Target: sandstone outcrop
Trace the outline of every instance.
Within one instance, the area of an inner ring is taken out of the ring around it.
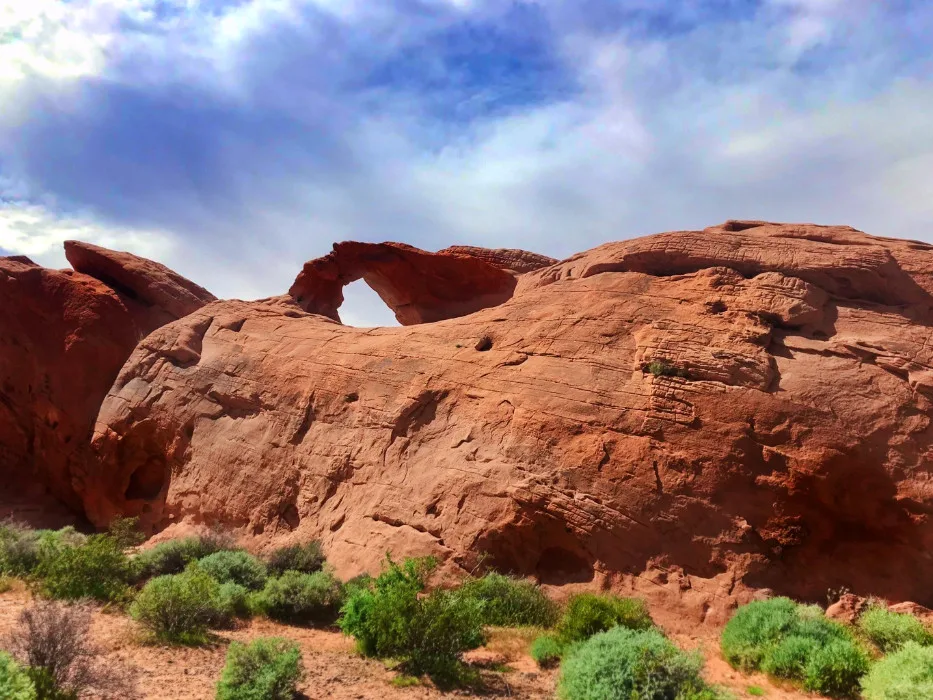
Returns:
[[[729,222],[703,231],[676,232],[605,245],[555,264],[535,258],[474,253],[432,254],[399,245],[339,244],[332,255],[306,265],[288,296],[262,302],[215,302],[145,337],[124,367],[100,411],[93,446],[97,456],[78,480],[87,513],[99,524],[120,512],[139,514],[153,531],[179,523],[221,523],[262,541],[320,537],[343,575],[376,568],[384,554],[434,554],[466,570],[480,562],[557,583],[615,586],[674,599],[701,618],[722,619],[730,605],[755,588],[823,602],[828,588],[933,604],[933,492],[931,402],[933,391],[933,245],[871,237],[848,227]],[[343,284],[363,276],[409,326],[359,330],[335,323]]]
[[[339,321],[338,309],[343,301],[343,286],[363,278],[394,312],[399,323],[406,325],[437,321],[466,315],[485,308],[498,305],[510,298],[516,285],[516,274],[554,264],[555,260],[525,251],[484,249],[460,246],[432,253],[399,243],[376,244],[346,242],[335,245],[332,253],[307,263],[289,292],[304,310]]]
[[[67,242],[66,255],[78,271],[46,269],[21,256],[0,258],[0,486],[6,499],[42,501],[46,487],[59,500],[79,510],[83,504],[73,491],[72,469],[88,459],[87,449],[99,407],[120,369],[142,336],[214,299],[212,295],[159,264],[125,253],[118,253],[84,243]]]

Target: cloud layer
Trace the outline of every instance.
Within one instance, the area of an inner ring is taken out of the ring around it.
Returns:
[[[527,248],[559,257],[603,242],[663,230],[701,227],[738,217],[849,224],[876,234],[933,240],[933,52],[933,7],[928,2],[849,0],[389,0],[45,0],[29,3],[0,4],[0,248],[59,265],[61,239],[77,237],[155,257],[223,296],[256,297],[283,292],[305,259],[325,253],[335,240],[400,240],[433,250],[454,243]],[[348,318],[359,324],[387,322],[388,310],[355,288],[348,291]]]

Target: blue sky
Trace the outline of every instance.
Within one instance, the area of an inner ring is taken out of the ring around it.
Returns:
[[[399,240],[433,250],[455,243],[524,248],[561,257],[606,241],[742,218],[849,224],[875,234],[933,240],[933,3],[917,0],[546,0],[519,2],[483,0],[0,0],[0,250],[27,254],[48,265],[62,265],[61,240],[79,238],[157,258],[224,297],[254,298],[285,292],[304,260],[323,254],[338,240]],[[348,293],[345,319],[361,325],[388,322],[386,308],[355,286]]]

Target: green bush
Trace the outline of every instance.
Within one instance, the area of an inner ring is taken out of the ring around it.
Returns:
[[[468,580],[460,587],[459,594],[483,603],[483,617],[485,625],[508,627],[531,626],[549,628],[556,623],[559,613],[558,606],[546,596],[539,586],[530,581],[513,578],[496,573],[489,573],[482,577]]]
[[[295,571],[286,571],[281,577],[268,579],[262,591],[257,598],[258,607],[271,618],[288,623],[326,625],[332,624],[336,620],[344,600],[343,585],[327,570],[309,574],[305,574]]]
[[[819,641],[811,637],[793,635],[784,638],[773,647],[763,658],[761,664],[761,670],[768,674],[778,678],[791,679],[802,679],[805,674],[808,661],[814,653],[821,645]]]
[[[149,581],[138,595],[130,609],[130,615],[153,633],[158,640],[186,644],[198,644],[206,641],[206,632],[209,628],[222,625],[227,619],[228,611],[224,609],[221,597],[221,585],[212,577],[193,563],[181,574],[159,576]]]
[[[227,582],[221,584],[218,590],[218,606],[220,613],[218,624],[228,624],[236,618],[249,618],[252,613],[252,605],[250,599],[250,592],[246,587],[234,582]]]
[[[562,700],[653,700],[710,697],[716,695],[701,678],[702,658],[699,654],[690,654],[681,650],[656,630],[638,630],[617,626],[605,632],[599,633],[570,651],[564,659],[558,684],[558,697]]]
[[[7,524],[0,527],[0,573],[15,576],[25,576],[30,574],[39,563],[39,540],[42,533],[14,524]]]
[[[232,643],[228,651],[226,663],[217,687],[216,700],[291,700],[297,694],[297,685],[303,675],[301,654],[297,644],[277,638],[256,639],[247,646],[236,642]]]
[[[76,691],[64,689],[59,686],[53,676],[47,669],[31,667],[25,670],[35,691],[38,700],[79,700],[79,695]]]
[[[928,645],[933,644],[933,635],[923,624],[920,620],[912,615],[893,612],[882,606],[872,606],[861,615],[858,621],[858,629],[884,653],[889,653],[898,649],[908,642],[914,642],[921,645]]]
[[[796,603],[787,598],[774,598],[764,601],[757,601],[741,607],[725,626],[721,638],[721,649],[727,661],[733,666],[747,671],[759,668],[766,652],[783,638],[790,635],[793,628],[800,620]]]
[[[869,656],[851,639],[834,639],[816,649],[810,656],[806,666],[804,677],[804,687],[808,690],[832,697],[852,697],[858,694],[861,679],[869,669]]]
[[[218,551],[199,560],[200,567],[221,583],[233,582],[252,590],[261,589],[266,581],[267,575],[265,565],[255,557],[244,551]]]
[[[118,545],[125,549],[135,547],[141,544],[146,540],[146,536],[139,528],[139,517],[117,517],[111,523],[108,529],[108,533],[117,541]]]
[[[156,576],[181,573],[191,562],[199,560],[220,551],[231,551],[236,549],[231,538],[223,534],[209,534],[165,541],[139,553],[133,559],[138,578],[142,580]]]
[[[408,559],[399,565],[388,558],[385,570],[367,586],[359,586],[350,595],[342,610],[341,629],[354,637],[361,652],[368,656],[403,660],[407,670],[413,673],[425,672],[446,683],[456,675],[462,653],[483,644],[483,603],[450,591],[436,591],[423,595],[429,573],[435,565],[433,559]]]
[[[721,640],[721,647],[725,657],[733,666],[748,671],[760,669],[774,676],[801,682],[806,689],[837,697],[848,697],[858,688],[859,679],[868,669],[868,656],[855,640],[849,629],[824,617],[822,611],[812,606],[800,606],[786,598],[775,598],[770,600],[755,602],[741,608],[725,627]]]
[[[108,535],[91,535],[78,544],[72,544],[69,535],[56,534],[40,538],[39,553],[39,563],[34,572],[42,593],[54,599],[76,600],[83,598],[92,598],[103,601],[117,601],[125,599],[129,593],[128,584],[132,577],[131,563],[115,539]]]
[[[927,700],[933,697],[933,647],[920,645],[915,642],[907,642],[897,651],[876,662],[861,683],[863,694],[866,700]]]
[[[325,563],[325,557],[319,541],[314,541],[301,545],[292,545],[276,549],[267,555],[266,562],[270,575],[280,575],[286,571],[297,571],[303,573],[314,573],[321,570]]]
[[[594,635],[617,626],[635,630],[648,630],[654,626],[646,604],[642,599],[584,593],[571,598],[557,626],[557,638],[563,645],[588,639]]]
[[[553,668],[559,664],[563,652],[563,648],[559,641],[552,635],[542,635],[535,639],[530,648],[530,654],[539,667],[544,668]]]
[[[36,700],[37,696],[35,688],[26,671],[19,667],[7,653],[0,651],[0,698],[7,700]]]

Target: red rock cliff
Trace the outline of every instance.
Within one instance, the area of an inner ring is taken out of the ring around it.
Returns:
[[[202,306],[215,297],[161,265],[126,253],[119,253],[83,243],[66,242],[66,255],[77,271],[46,269],[23,257],[0,258],[0,472],[3,491],[10,494],[43,484],[59,499],[76,508],[83,507],[72,482],[74,470],[88,458],[87,449],[96,416],[105,395],[138,341],[156,328]]]
[[[92,447],[101,460],[81,476],[81,493],[90,517],[103,524],[116,512],[139,513],[152,529],[187,521],[220,522],[263,540],[320,537],[341,574],[376,568],[387,549],[400,555],[432,553],[468,569],[485,553],[493,565],[556,583],[604,584],[678,601],[703,618],[722,619],[730,605],[757,587],[821,601],[830,587],[932,604],[933,492],[931,398],[933,391],[933,245],[871,237],[847,227],[732,222],[702,231],[675,232],[602,246],[561,262],[524,271],[467,253],[486,266],[470,287],[443,288],[457,267],[433,266],[431,255],[402,246],[338,246],[334,256],[308,265],[291,292],[308,308],[336,319],[341,284],[364,275],[411,326],[357,330],[303,310],[292,299],[212,304],[145,337],[122,370],[100,412]]]

